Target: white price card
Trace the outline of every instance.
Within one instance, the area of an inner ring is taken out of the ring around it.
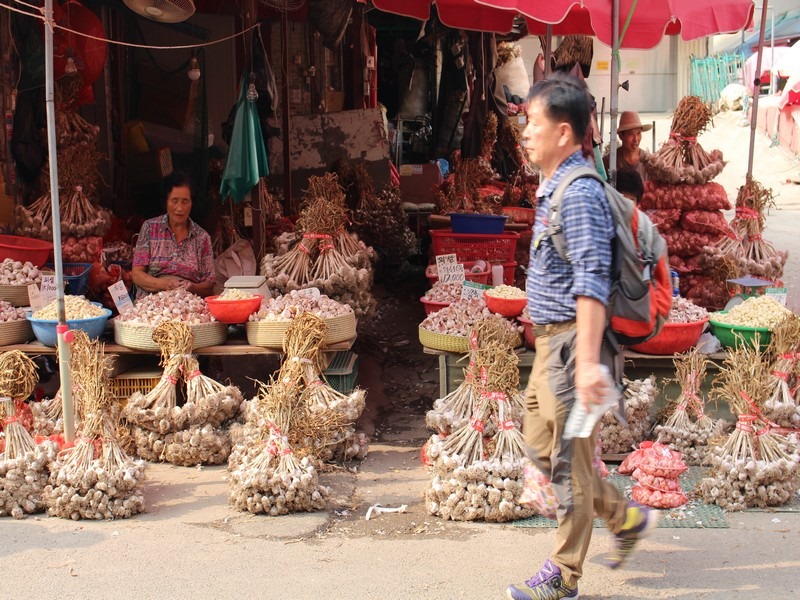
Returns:
[[[475,283],[476,282],[465,281],[462,287],[461,300],[467,300],[475,298],[482,298],[485,290],[491,289],[491,286]]]
[[[45,305],[57,297],[57,288],[55,276],[54,274],[49,274],[47,275],[43,274],[41,280],[40,294],[42,303]]]
[[[29,301],[31,307],[33,311],[37,311],[44,306],[40,292],[39,288],[36,283],[32,283],[27,286]]]
[[[126,310],[134,306],[124,282],[121,280],[108,287],[108,290],[119,313],[121,314]]]
[[[777,301],[783,306],[786,306],[787,298],[787,288],[783,287],[783,288],[765,288],[765,294],[771,297]]]
[[[448,254],[446,255],[437,255],[436,258],[437,271],[439,282],[444,283],[461,282],[465,281],[464,264],[458,263],[456,254]]]

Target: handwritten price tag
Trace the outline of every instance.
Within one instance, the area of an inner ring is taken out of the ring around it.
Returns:
[[[108,287],[108,290],[119,313],[121,314],[126,310],[134,306],[124,282],[121,280]]]
[[[469,300],[475,298],[482,298],[485,290],[487,289],[491,289],[491,286],[475,283],[476,282],[465,281],[462,287],[461,298],[463,300]]]
[[[777,301],[783,306],[786,306],[787,296],[787,288],[765,288],[765,294],[771,297]]]
[[[27,286],[29,301],[31,307],[35,312],[44,306],[40,292],[39,288],[36,283],[32,283]]]
[[[446,255],[440,255],[436,256],[437,271],[440,283],[444,283],[461,282],[465,281],[464,264],[458,263],[456,254],[448,254]]]
[[[41,302],[45,305],[57,297],[57,287],[54,273],[49,275],[42,275],[40,292]]]

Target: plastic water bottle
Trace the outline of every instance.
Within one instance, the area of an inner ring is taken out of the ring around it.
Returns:
[[[503,265],[495,264],[497,265],[492,265],[491,271],[492,281],[492,286],[496,287],[504,284],[504,269]]]
[[[679,275],[677,271],[671,271],[672,289],[673,287],[672,294],[674,298],[680,296],[679,282]]]
[[[602,418],[604,414],[611,410],[619,403],[620,391],[614,383],[608,369],[605,365],[600,365],[607,391],[605,400],[601,403],[590,406],[589,411],[577,394],[565,426],[563,437],[567,439],[578,438],[587,438],[591,436],[597,422]]]

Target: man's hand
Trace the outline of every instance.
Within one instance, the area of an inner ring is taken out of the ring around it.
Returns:
[[[592,405],[599,404],[605,401],[609,391],[607,379],[599,363],[592,362],[588,363],[576,363],[575,381],[577,398],[580,398],[587,410],[591,409]]]

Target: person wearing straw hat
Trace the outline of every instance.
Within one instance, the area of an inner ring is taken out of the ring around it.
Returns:
[[[627,170],[634,170],[639,174],[643,182],[649,180],[642,158],[647,152],[640,148],[642,133],[651,129],[653,124],[643,124],[637,112],[633,111],[623,111],[620,116],[617,131],[621,143],[617,150],[617,171]],[[603,158],[604,167],[609,170],[609,155],[607,153]]]

